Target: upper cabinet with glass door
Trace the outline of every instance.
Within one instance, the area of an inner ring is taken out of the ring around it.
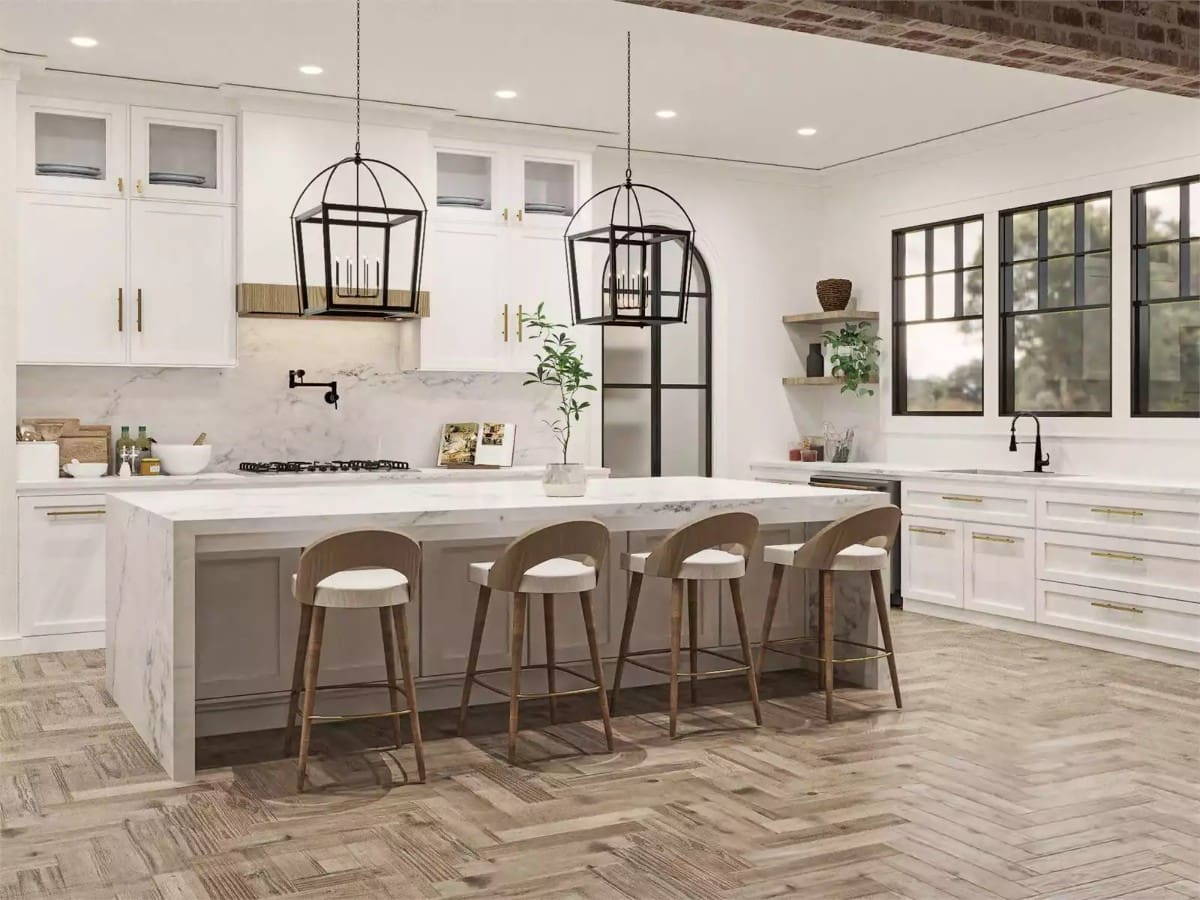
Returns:
[[[436,147],[436,194],[432,211],[437,219],[444,221],[455,220],[483,224],[487,223],[504,224],[516,211],[502,202],[502,158],[500,149],[483,145],[461,145],[456,144]]]
[[[133,180],[132,198],[232,204],[235,200],[234,172],[235,168],[234,118],[227,116],[138,107],[131,108],[131,176]]]
[[[526,153],[517,153],[514,161],[516,181],[520,188],[521,205],[518,215],[518,222],[535,227],[544,227],[562,231],[580,203],[587,199],[579,197],[582,180],[581,159],[572,155],[557,156]]]
[[[127,195],[130,188],[126,146],[127,127],[126,106],[81,101],[53,99],[23,95],[19,99],[20,138],[18,151],[18,181],[22,190],[118,197]]]

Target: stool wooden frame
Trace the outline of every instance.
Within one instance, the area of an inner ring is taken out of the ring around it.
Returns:
[[[509,698],[509,718],[507,758],[511,765],[516,762],[516,740],[519,729],[519,705],[521,700],[548,699],[551,723],[557,723],[556,698],[596,692],[608,750],[613,751],[613,737],[602,666],[596,637],[591,590],[578,591],[592,670],[591,677],[555,663],[554,593],[542,593],[546,651],[546,663],[542,666],[523,666],[526,623],[529,612],[529,592],[520,591],[526,572],[539,564],[557,558],[579,558],[596,571],[597,584],[610,544],[609,530],[601,523],[593,520],[574,520],[533,529],[511,542],[491,567],[485,585],[480,585],[460,709],[458,729],[460,735],[465,733],[472,686],[477,683],[485,689]],[[511,661],[509,666],[481,670],[476,668],[492,592],[497,590],[513,593],[510,643]],[[535,693],[521,692],[521,671],[542,667],[546,673],[548,691]],[[556,672],[561,672],[590,683],[588,687],[556,691]],[[510,673],[510,688],[506,690],[488,683],[481,677],[499,672]]]
[[[284,755],[290,755],[301,693],[303,697],[297,783],[297,790],[304,791],[312,723],[319,721],[345,721],[373,718],[392,718],[396,748],[403,747],[400,717],[409,716],[419,782],[425,782],[426,774],[413,668],[411,664],[405,604],[378,607],[384,650],[386,680],[322,685],[317,682],[327,607],[315,603],[318,584],[329,575],[353,569],[384,568],[396,570],[407,578],[410,596],[420,583],[421,548],[413,539],[399,532],[380,530],[352,530],[329,535],[304,550],[300,558],[294,594],[302,605],[284,745]],[[316,691],[382,686],[387,686],[391,711],[354,715],[314,715]],[[396,681],[397,660],[401,671],[402,683]],[[399,696],[405,697],[406,708],[399,705]]]
[[[758,663],[760,678],[767,651],[818,662],[818,684],[825,691],[826,721],[833,721],[833,666],[887,658],[896,707],[902,707],[896,663],[888,613],[888,603],[882,581],[881,568],[870,570],[869,574],[883,641],[883,647],[834,636],[834,568],[838,554],[855,544],[884,549],[889,554],[899,527],[902,510],[890,505],[848,515],[826,526],[799,548],[790,567],[777,562],[773,567],[766,607]],[[819,572],[820,588],[818,637],[771,640],[770,633],[786,568],[815,570]],[[873,654],[839,658],[834,657],[834,644],[841,644],[877,652]],[[807,654],[783,647],[807,642],[817,644],[818,654]]]
[[[756,725],[762,725],[762,720],[754,658],[749,641],[739,578],[701,580],[727,580],[742,651],[742,658],[698,646],[698,589],[700,580],[680,577],[690,556],[714,548],[731,548],[746,560],[758,535],[759,521],[749,513],[731,512],[707,517],[682,526],[664,538],[645,560],[644,572],[632,572],[620,645],[614,676],[610,709],[615,713],[624,668],[627,663],[669,677],[669,734],[673,740],[678,734],[679,677],[689,676],[689,696],[692,703],[696,703],[698,679],[746,673]],[[629,649],[644,576],[671,579],[670,648],[633,651]],[[682,624],[685,589],[688,618],[689,671],[681,671]],[[701,672],[698,665],[700,654],[735,663],[732,667]],[[642,661],[639,657],[664,654],[670,654],[669,669]]]

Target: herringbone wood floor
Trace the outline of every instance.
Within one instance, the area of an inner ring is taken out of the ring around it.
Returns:
[[[706,684],[685,725],[708,730],[671,743],[665,736],[665,692],[653,688],[631,695],[615,725],[619,752],[607,755],[588,697],[570,705],[573,723],[548,728],[541,705],[530,702],[518,769],[503,764],[503,710],[477,711],[470,740],[451,737],[452,714],[427,715],[430,784],[408,786],[390,754],[360,748],[378,734],[349,726],[323,726],[315,737],[314,791],[294,794],[294,761],[278,759],[278,732],[205,741],[200,755],[210,767],[197,785],[174,787],[163,776],[103,689],[103,653],[79,652],[0,660],[0,897],[177,898],[337,897],[816,898],[1161,898],[1200,897],[1200,680],[1196,672],[922,617],[897,613],[895,623],[906,709],[896,712],[888,691],[841,690],[840,721],[829,727],[809,678],[796,674],[768,678],[765,728],[750,730],[742,683]],[[408,749],[399,758],[412,771]]]

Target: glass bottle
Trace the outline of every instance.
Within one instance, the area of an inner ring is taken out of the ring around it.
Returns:
[[[137,437],[135,441],[136,454],[136,459],[134,465],[134,474],[140,474],[140,466],[142,459],[153,456],[153,451],[150,437],[147,432],[147,427],[139,424]]]
[[[116,443],[116,461],[118,474],[122,474],[125,463],[129,462],[132,474],[136,472],[136,448],[134,439],[130,435],[130,426],[122,425],[119,439]]]

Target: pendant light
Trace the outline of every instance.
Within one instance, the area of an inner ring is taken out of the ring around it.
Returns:
[[[406,174],[386,161],[361,156],[361,0],[356,0],[356,45],[355,152],[320,171],[301,192],[292,210],[292,234],[300,315],[367,317],[401,317],[419,315],[420,286],[427,207],[418,188]],[[390,206],[385,191],[398,189],[407,196],[410,189],[417,202],[409,208]]]
[[[631,162],[631,35],[627,31],[627,129],[625,182],[598,191],[575,212],[567,227],[565,238],[568,277],[573,323],[578,324],[652,326],[685,322],[695,233],[689,214],[670,194],[658,188],[633,181]],[[647,224],[646,215],[667,215],[679,221],[678,225]],[[585,229],[572,233],[572,226],[587,209],[588,213],[581,221]],[[607,223],[594,227],[586,227],[589,220],[596,218]]]

